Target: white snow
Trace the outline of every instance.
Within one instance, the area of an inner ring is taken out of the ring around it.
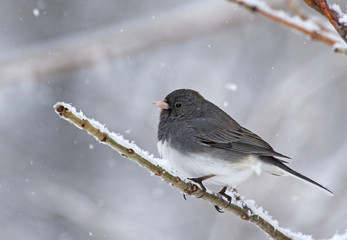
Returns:
[[[347,15],[346,14],[344,15],[343,16],[339,18],[340,23],[343,23],[345,26],[347,23]]]
[[[275,228],[294,240],[313,240],[312,236],[303,234],[299,232],[295,233],[294,233],[290,230],[279,226],[279,225],[278,221],[274,220],[262,207],[258,207],[255,202],[254,200],[244,200],[244,201],[249,209],[253,212],[251,213],[258,215],[268,222],[272,224]]]
[[[342,24],[347,24],[347,14],[342,12],[342,10],[341,10],[339,5],[338,4],[334,4],[330,7],[334,10],[339,14],[339,22]]]
[[[347,230],[345,230],[345,233],[341,234],[341,235],[337,233],[330,239],[328,240],[347,240]]]
[[[34,10],[33,8],[33,14],[36,18],[37,17],[41,14],[40,13],[39,9],[35,8]]]
[[[335,49],[333,50],[337,49],[341,49],[347,51],[347,43],[343,42],[339,42],[335,44],[334,44],[333,48]]]
[[[229,83],[225,85],[225,88],[232,91],[236,91],[238,87],[236,84],[232,83]]]

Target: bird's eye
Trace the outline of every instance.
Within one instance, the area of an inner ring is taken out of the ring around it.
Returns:
[[[179,108],[183,105],[179,102],[177,102],[175,105],[176,108]]]

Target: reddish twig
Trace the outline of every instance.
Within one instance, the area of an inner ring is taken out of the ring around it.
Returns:
[[[299,16],[291,16],[287,13],[285,11],[272,9],[264,2],[260,1],[238,0],[228,0],[228,1],[236,3],[245,8],[261,15],[271,20],[279,23],[285,26],[298,31],[302,33],[311,37],[312,39],[320,41],[334,47],[335,52],[338,52],[347,54],[347,47],[343,47],[345,43],[341,41],[338,35],[334,36],[333,33],[321,27],[321,25],[309,19],[303,19]]]
[[[347,43],[347,23],[342,23],[340,20],[340,14],[336,11],[334,9],[330,8],[326,0],[303,0],[307,3],[306,4],[320,13],[327,18],[336,30],[340,35],[343,40]]]

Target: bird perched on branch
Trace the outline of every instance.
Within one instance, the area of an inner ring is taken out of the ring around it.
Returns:
[[[177,170],[179,174],[199,184],[204,191],[207,191],[202,182],[217,185],[224,187],[220,193],[228,198],[225,192],[228,187],[235,186],[248,178],[254,173],[259,174],[265,172],[279,176],[291,176],[317,187],[331,195],[332,193],[329,189],[288,167],[287,163],[284,159],[288,157],[277,152],[266,142],[262,138],[240,125],[231,117],[217,106],[202,97],[198,92],[188,89],[179,89],[167,95],[163,101],[156,102],[156,105],[161,108],[160,119],[158,130],[158,151],[163,158],[169,161],[173,169]]]

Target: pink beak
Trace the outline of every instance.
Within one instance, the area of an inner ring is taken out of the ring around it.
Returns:
[[[169,110],[169,106],[167,102],[163,101],[158,101],[154,103],[159,107],[159,108],[167,110],[168,108]]]

